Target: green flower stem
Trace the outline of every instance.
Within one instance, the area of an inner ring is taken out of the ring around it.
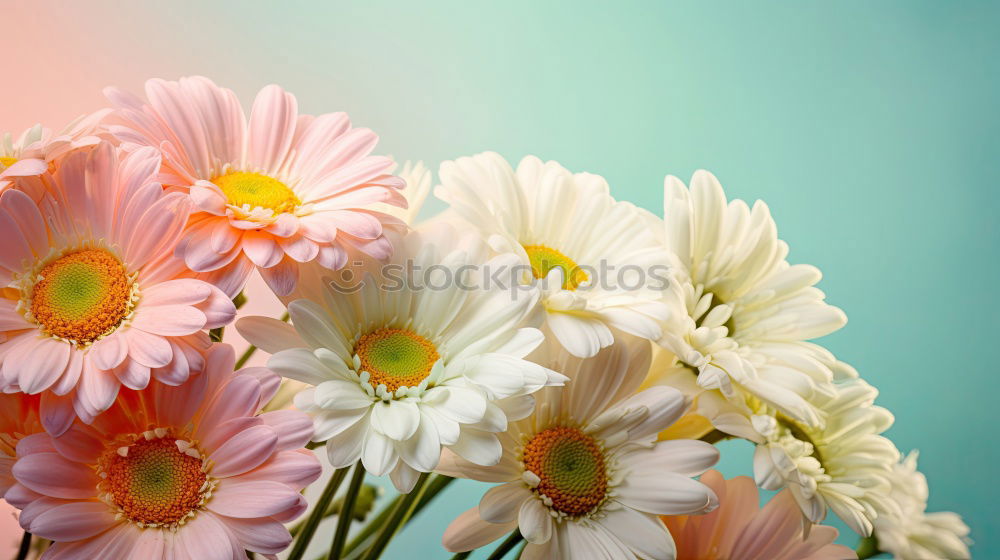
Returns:
[[[347,474],[350,467],[346,467],[335,471],[319,499],[316,503],[313,510],[303,526],[300,533],[296,539],[294,546],[287,560],[301,560],[325,513],[337,490]]]
[[[878,542],[876,536],[871,536],[861,539],[856,550],[859,560],[864,560],[875,556],[881,553],[878,547]]]
[[[225,328],[223,327],[219,327],[210,330],[209,332],[210,338],[212,342],[222,342],[223,337]]]
[[[353,553],[362,549],[367,542],[386,522],[404,496],[398,495],[378,513],[376,517],[368,522],[348,544],[345,550],[344,558],[351,558]],[[413,512],[413,517],[433,500],[435,496],[456,479],[447,476],[435,474],[430,480],[424,493],[420,498]]]
[[[468,551],[464,552],[456,553],[451,560],[463,560],[467,558],[471,555],[472,551]]]
[[[250,345],[244,353],[240,357],[237,361],[234,367],[235,370],[241,369],[257,350],[257,346]],[[289,320],[289,313],[286,311],[279,320],[286,322]]]
[[[518,545],[523,539],[523,537],[518,529],[515,529],[490,555],[486,560],[500,560]]]
[[[387,522],[364,557],[367,560],[376,560],[380,558],[392,537],[402,528],[413,514],[417,504],[426,489],[429,473],[422,473],[410,493],[405,494],[393,510]]]
[[[28,556],[31,549],[32,534],[26,531],[25,531],[22,538],[16,560],[26,560]]]
[[[343,506],[340,511],[332,545],[328,555],[328,559],[333,560],[339,560],[354,516],[354,510],[360,490],[364,480],[366,472],[362,463],[358,461],[355,466],[353,475],[344,498]]]

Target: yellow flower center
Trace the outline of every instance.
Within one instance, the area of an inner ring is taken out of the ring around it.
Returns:
[[[591,513],[603,503],[607,495],[608,479],[603,450],[595,440],[578,429],[569,427],[552,427],[544,430],[535,435],[523,449],[522,460],[525,469],[536,475],[541,480],[533,491],[551,500],[551,508],[569,517],[577,517]]]
[[[210,496],[214,483],[205,472],[203,457],[186,442],[167,437],[155,437],[151,439],[140,437],[130,445],[109,449],[101,458],[98,465],[98,474],[102,478],[99,488],[107,501],[117,507],[128,520],[144,526],[168,526],[181,524],[194,515]]]
[[[576,290],[580,285],[588,280],[588,274],[573,260],[558,250],[542,245],[523,245],[528,256],[533,275],[536,279],[543,279],[555,268],[561,268],[563,272],[562,290]]]
[[[370,374],[369,383],[374,387],[384,384],[387,392],[393,392],[402,387],[416,387],[430,374],[431,370],[440,357],[433,343],[417,334],[405,329],[389,328],[381,328],[361,337],[355,346],[355,352],[361,363],[361,370]]]
[[[120,260],[103,249],[84,249],[60,257],[43,268],[39,274],[40,279],[35,283],[32,289],[30,310],[34,320],[50,335],[84,344],[89,343],[113,331],[119,326],[132,309],[136,287]]]
[[[270,177],[258,173],[246,172],[231,172],[215,178],[211,181],[221,189],[229,204],[238,207],[263,208],[270,209],[276,214],[291,212],[301,204],[300,200],[290,188],[282,182]]]
[[[14,164],[19,160],[13,157],[0,157],[0,170],[8,168]]]

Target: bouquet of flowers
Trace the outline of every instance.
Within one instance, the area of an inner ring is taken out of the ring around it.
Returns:
[[[457,477],[496,484],[442,531],[442,546],[460,559],[485,546],[491,559],[844,559],[890,553],[903,559],[968,558],[968,528],[954,513],[926,513],[927,485],[913,453],[904,457],[883,435],[894,417],[874,402],[878,391],[814,340],[843,327],[847,319],[815,286],[822,275],[812,266],[790,263],[766,204],[728,200],[715,176],[700,170],[688,184],[667,176],[662,217],[614,199],[604,178],[527,156],[515,167],[493,152],[442,163],[433,193],[448,209],[420,223],[415,219],[435,180],[422,164],[397,165],[388,157],[372,155],[378,137],[341,114],[299,115],[294,96],[275,85],[262,89],[247,115],[233,92],[195,76],[177,81],[150,80],[143,97],[108,88],[109,106],[55,133],[38,126],[0,146],[0,496],[20,511],[21,558],[66,559],[230,560],[252,557],[302,559],[310,546],[328,558],[378,559],[396,534]],[[724,478],[715,469],[719,442],[733,437],[753,442],[753,477]],[[258,273],[287,309],[281,318],[241,315],[247,281]],[[834,543],[838,530],[821,524],[831,511],[862,538],[857,551]],[[376,512],[367,478],[386,476],[399,492]],[[253,345],[240,355],[221,338],[232,327]],[[267,356],[266,367],[243,367],[255,351]],[[323,489],[311,505],[302,491],[316,482]],[[337,519],[331,535],[316,530],[326,517]],[[762,508],[758,488],[777,492]]]

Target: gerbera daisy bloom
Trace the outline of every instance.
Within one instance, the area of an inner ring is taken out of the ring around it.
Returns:
[[[700,477],[700,481],[712,489],[719,499],[719,507],[709,514],[696,516],[662,516],[663,520],[678,546],[676,560],[845,560],[858,558],[855,551],[845,546],[833,544],[839,533],[835,528],[826,526],[813,526],[805,537],[798,506],[787,489],[780,492],[761,509],[758,490],[751,478],[742,476],[725,481],[718,471],[710,470]]]
[[[0,282],[6,287],[0,298],[0,389],[34,394],[43,392],[42,417],[47,429],[57,435],[67,428],[75,413],[87,422],[111,405],[121,384],[133,389],[144,389],[152,376],[170,385],[184,382],[192,371],[201,369],[201,353],[209,343],[205,329],[226,325],[236,315],[232,302],[218,289],[203,281],[181,277],[189,273],[172,254],[188,215],[189,205],[183,193],[166,193],[155,180],[160,160],[157,151],[149,147],[124,155],[105,141],[90,151],[77,151],[65,157],[54,175],[43,177],[48,193],[39,207],[23,192],[10,188],[0,196]]]
[[[477,506],[460,515],[447,529],[442,542],[448,550],[457,552],[479,548],[517,529],[528,540],[521,559],[666,559],[674,557],[674,542],[657,516],[710,512],[718,503],[711,489],[693,479],[718,460],[718,450],[706,442],[688,440],[655,441],[656,435],[678,419],[685,409],[685,400],[677,390],[667,387],[655,387],[636,393],[649,366],[649,342],[619,340],[592,358],[581,361],[553,343],[545,346],[553,353],[541,362],[571,378],[563,390],[547,388],[538,393],[535,413],[510,425],[501,438],[503,457],[495,467],[479,466],[448,452],[437,470],[447,475],[503,484],[488,491]]]
[[[44,431],[39,414],[40,404],[40,395],[25,395],[21,393],[0,393],[0,499],[6,493],[15,482],[11,470],[17,457],[16,449],[20,440],[26,436]]]
[[[108,127],[128,150],[136,146],[154,146],[164,153],[163,183],[187,190],[196,207],[178,251],[188,265],[234,297],[256,266],[272,289],[280,295],[288,295],[297,283],[298,264],[315,260],[328,269],[339,269],[346,264],[349,251],[357,251],[384,260],[392,250],[383,233],[384,226],[398,221],[369,207],[380,201],[405,207],[405,201],[398,192],[404,181],[387,173],[394,163],[387,157],[369,156],[378,139],[370,129],[353,128],[346,114],[298,115],[296,97],[273,84],[260,91],[247,118],[235,94],[202,77],[188,77],[174,83],[157,79],[146,82],[146,101],[111,87],[106,92],[123,124]]]
[[[505,431],[509,417],[522,414],[534,403],[530,394],[548,384],[562,383],[564,377],[523,358],[544,340],[540,330],[520,326],[536,300],[520,294],[514,299],[500,287],[479,285],[469,268],[487,270],[500,259],[485,260],[486,249],[475,235],[460,236],[453,228],[445,226],[431,231],[413,231],[400,241],[400,250],[381,277],[372,273],[348,288],[325,281],[308,290],[304,281],[288,308],[292,325],[265,317],[242,318],[236,326],[248,341],[271,354],[267,367],[282,375],[314,386],[296,395],[295,406],[314,415],[317,441],[325,441],[331,464],[337,469],[361,460],[366,470],[379,477],[389,472],[396,487],[407,493],[420,473],[435,469],[443,446],[479,464],[495,464],[500,458],[500,446],[495,433]],[[402,282],[395,272],[415,271]]]
[[[833,332],[846,324],[844,312],[824,302],[824,294],[813,286],[822,278],[818,269],[808,265],[788,265],[788,246],[777,238],[776,227],[766,204],[758,200],[751,209],[741,199],[728,202],[721,186],[712,174],[699,170],[692,178],[690,191],[679,179],[668,175],[665,182],[664,205],[665,242],[672,255],[674,279],[666,293],[672,312],[661,343],[674,352],[682,363],[698,373],[697,383],[705,390],[716,390],[738,403],[747,392],[797,420],[815,426],[823,421],[809,401],[815,394],[831,394],[830,383],[833,378],[849,376],[827,350],[805,341]]]
[[[917,453],[913,452],[895,466],[890,477],[892,501],[899,506],[899,510],[883,512],[875,521],[874,531],[878,549],[891,554],[895,558],[902,560],[922,560],[930,558],[945,558],[958,560],[970,558],[969,545],[971,541],[968,537],[970,530],[958,514],[951,512],[941,512],[927,513],[928,487],[926,477],[917,470]]]
[[[0,191],[4,190],[19,178],[39,176],[49,170],[49,165],[73,150],[97,144],[101,140],[96,134],[99,123],[108,114],[106,110],[88,115],[84,115],[73,121],[58,133],[38,125],[27,130],[15,139],[9,132],[0,137]]]
[[[490,152],[443,163],[440,169],[441,184],[434,193],[481,233],[497,250],[517,254],[523,275],[520,280],[538,292],[548,328],[575,357],[590,357],[613,342],[615,329],[647,339],[659,339],[668,308],[661,301],[662,280],[652,275],[668,257],[635,206],[612,199],[607,182],[602,177],[586,173],[573,174],[555,162],[543,162],[532,155],[523,159],[515,172],[500,155]]]
[[[272,555],[284,549],[292,539],[283,524],[299,516],[307,506],[300,490],[318,478],[322,468],[310,451],[302,448],[312,434],[312,421],[300,411],[280,411],[256,415],[278,386],[279,377],[260,367],[233,373],[234,355],[232,348],[221,343],[208,352],[204,372],[177,388],[156,382],[144,391],[123,390],[112,408],[89,425],[77,422],[60,438],[42,433],[23,438],[18,445],[18,458],[12,470],[17,483],[7,494],[7,499],[22,511],[19,522],[26,531],[55,542],[42,557],[46,560],[105,558],[139,558],[153,560],[226,560],[245,557],[245,550]]]
[[[891,442],[880,434],[891,426],[894,418],[886,409],[873,405],[877,390],[860,379],[856,379],[835,385],[836,395],[820,403],[819,408],[827,422],[820,428],[805,425],[772,410],[752,417],[753,424],[764,440],[756,448],[754,459],[754,474],[758,485],[769,490],[788,488],[808,521],[818,523],[824,520],[828,507],[852,529],[864,537],[871,534],[873,521],[880,512],[897,509],[889,497],[891,468],[898,460],[898,452]]]

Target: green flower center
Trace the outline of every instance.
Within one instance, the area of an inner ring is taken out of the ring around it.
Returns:
[[[563,272],[562,290],[576,290],[582,283],[587,281],[589,277],[585,271],[577,265],[577,263],[564,254],[557,250],[543,245],[523,245],[528,256],[533,276],[538,279],[544,279],[554,268],[561,268]]]
[[[33,285],[31,297],[31,313],[35,321],[50,335],[84,344],[92,342],[117,328],[131,310],[133,303],[133,282],[122,263],[113,255],[103,249],[86,249],[64,255],[43,268],[38,275],[40,279]]]
[[[388,392],[393,392],[402,387],[415,387],[429,375],[433,366],[440,357],[434,345],[426,339],[407,329],[381,328],[361,337],[355,346],[355,353],[361,361],[361,370],[370,373],[369,383],[374,387],[384,383]]]
[[[249,172],[232,172],[215,178],[211,181],[221,189],[229,204],[241,208],[248,205],[251,209],[260,207],[270,209],[276,214],[291,212],[301,204],[300,200],[292,190],[282,182],[262,174]]]
[[[552,500],[551,508],[571,517],[585,515],[593,511],[605,501],[608,487],[608,479],[603,450],[594,439],[576,428],[554,427],[545,430],[535,435],[524,448],[522,460],[526,470],[531,471],[541,480],[534,491]]]
[[[205,503],[213,485],[203,468],[203,462],[198,453],[182,452],[177,440],[166,437],[150,439],[140,438],[131,445],[109,450],[102,458],[97,469],[102,478],[101,488],[109,499],[132,522],[155,526],[176,524],[194,515],[195,511]]]

